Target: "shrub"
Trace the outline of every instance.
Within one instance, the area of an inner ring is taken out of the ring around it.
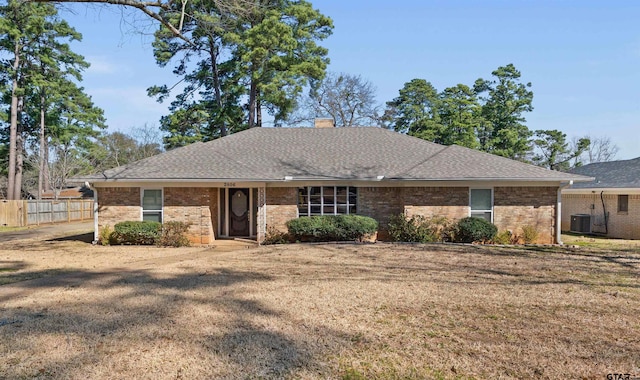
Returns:
[[[530,244],[534,243],[537,239],[539,235],[539,233],[537,229],[533,226],[529,225],[526,225],[522,227],[523,235],[522,233],[522,238],[525,244]]]
[[[318,216],[302,217],[288,221],[287,226],[290,235],[293,239],[303,241],[362,241],[365,236],[376,232],[378,225],[376,221],[369,217],[354,215],[326,215],[324,216]]]
[[[392,241],[410,242],[417,242],[424,243],[438,241],[447,241],[451,240],[452,230],[452,224],[446,217],[435,217],[428,219],[420,215],[409,217],[405,214],[400,214],[391,217],[388,224],[388,229],[389,235]]]
[[[281,244],[285,244],[290,242],[290,237],[288,233],[279,230],[272,226],[268,226],[265,237],[261,244],[266,245]]]
[[[189,224],[183,222],[175,221],[169,221],[162,224],[161,232],[156,241],[157,246],[172,247],[176,247],[191,246],[186,234],[189,228]]]
[[[498,244],[506,245],[513,244],[517,244],[519,240],[519,237],[508,230],[503,230],[505,231],[498,232],[494,238],[493,239],[493,243]]]
[[[160,235],[162,225],[158,222],[144,221],[126,221],[115,224],[113,235],[113,242],[120,244],[149,245],[155,244],[156,240]]]
[[[99,238],[98,242],[102,245],[104,246],[109,245],[112,243],[113,237],[113,232],[114,232],[109,225],[105,225],[100,231],[99,234]]]
[[[392,241],[407,242],[416,242],[423,243],[432,242],[436,240],[432,230],[426,225],[424,217],[420,216],[413,216],[409,218],[405,213],[391,216],[388,225],[388,232]]]
[[[454,240],[457,242],[467,243],[480,242],[484,242],[492,240],[497,235],[497,227],[485,219],[473,217],[467,217],[459,220],[455,227]]]
[[[378,228],[378,222],[374,219],[369,217],[354,215],[338,215],[329,217],[333,219],[336,227],[335,234],[335,240],[342,241],[361,241],[368,235],[374,234]]]

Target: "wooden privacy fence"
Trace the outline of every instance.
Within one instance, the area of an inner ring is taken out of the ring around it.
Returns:
[[[88,220],[93,219],[93,200],[77,199],[72,200],[4,200],[0,201],[0,226],[21,227],[32,225]]]

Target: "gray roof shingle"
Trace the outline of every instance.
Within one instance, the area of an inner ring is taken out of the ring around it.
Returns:
[[[586,189],[601,188],[640,188],[640,157],[634,159],[595,163],[590,164],[570,170],[574,174],[595,177],[595,181],[586,183],[575,184],[572,188],[582,188]]]
[[[443,146],[381,128],[369,127],[353,127],[349,128],[255,128],[205,143],[197,143],[84,178],[93,182],[151,180],[165,181],[190,180],[281,181],[288,175],[295,180],[374,180],[379,176],[394,180],[481,180],[584,181],[590,179],[578,175],[558,172],[458,146]]]

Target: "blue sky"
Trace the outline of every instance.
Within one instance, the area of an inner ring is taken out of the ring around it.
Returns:
[[[329,49],[330,71],[357,74],[370,81],[377,87],[377,101],[383,103],[396,97],[400,88],[413,78],[427,79],[439,90],[461,83],[471,85],[480,77],[488,79],[497,67],[512,63],[522,72],[522,82],[532,82],[534,111],[526,115],[529,129],[558,129],[570,136],[608,136],[620,149],[617,159],[640,157],[640,7],[640,1],[538,0],[408,0],[395,2],[372,0],[315,0],[312,5],[334,20],[334,34],[322,44]],[[169,67],[160,69],[155,63],[151,47],[153,26],[141,12],[110,7],[72,5],[73,14],[65,12],[62,16],[84,35],[83,42],[73,44],[73,49],[84,56],[93,66],[85,73],[83,85],[96,104],[104,109],[110,129],[124,131],[147,124],[157,127],[160,116],[167,113],[167,107],[146,96],[146,87],[158,84],[173,84],[176,80]]]

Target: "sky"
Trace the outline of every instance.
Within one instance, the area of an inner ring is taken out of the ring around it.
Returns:
[[[493,70],[511,63],[522,73],[521,80],[532,84],[534,110],[525,115],[529,129],[559,129],[571,137],[608,137],[620,148],[616,159],[628,159],[640,156],[640,10],[640,0],[593,1],[589,0],[385,0],[312,0],[313,6],[334,20],[333,35],[320,44],[329,49],[329,71],[359,75],[377,87],[377,101],[382,104],[393,99],[406,82],[418,78],[431,82],[439,91],[460,83],[472,86],[477,78],[489,79]],[[83,86],[96,105],[104,109],[110,131],[126,131],[146,125],[157,128],[161,116],[168,113],[167,104],[160,104],[145,94],[148,87],[163,84],[172,85],[178,81],[170,66],[163,68],[156,65],[151,44],[155,25],[138,10],[76,4],[67,7],[61,16],[83,34],[83,41],[72,44],[72,49],[85,57],[92,65],[84,74]]]

